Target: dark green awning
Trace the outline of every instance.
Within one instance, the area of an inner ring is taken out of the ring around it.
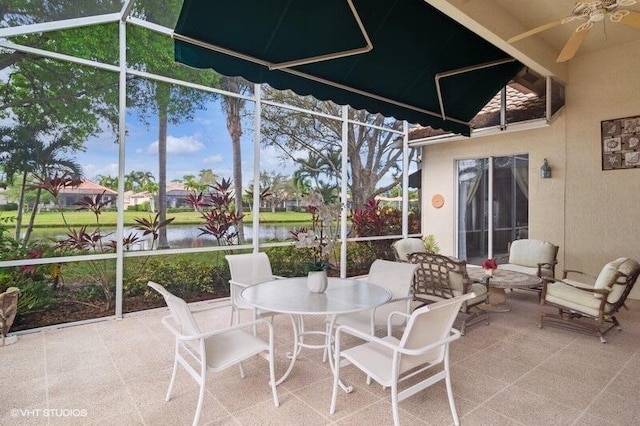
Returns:
[[[469,135],[469,122],[488,101],[521,69],[522,65],[488,42],[421,0],[233,0],[229,1],[185,0],[174,34],[176,60],[192,67],[211,68],[224,75],[241,76],[252,82],[265,83],[279,89],[290,89],[301,95],[311,95],[319,99],[328,100],[415,123]],[[442,105],[439,101],[436,76],[446,74],[439,80]],[[324,55],[338,54],[336,58],[325,59]]]

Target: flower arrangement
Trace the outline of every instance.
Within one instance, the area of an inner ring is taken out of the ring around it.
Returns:
[[[311,228],[300,228],[290,232],[297,241],[295,245],[298,248],[311,248],[313,252],[313,259],[305,264],[305,273],[313,271],[325,271],[333,268],[331,261],[334,257],[334,253],[335,243],[338,238],[340,226],[339,227],[340,216],[342,208],[340,204],[334,203],[326,203],[319,192],[314,192],[302,198],[312,216],[312,224]]]
[[[497,263],[494,258],[488,258],[482,262],[482,267],[484,270],[491,271],[492,271],[498,268]]]

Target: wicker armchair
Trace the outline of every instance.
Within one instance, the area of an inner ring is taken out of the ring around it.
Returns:
[[[615,315],[622,306],[633,287],[640,273],[640,264],[634,260],[625,258],[620,258],[605,264],[593,285],[567,278],[569,274],[578,274],[583,278],[589,276],[583,272],[574,270],[564,270],[562,280],[544,280],[541,296],[541,311],[539,328],[543,328],[545,323],[578,331],[593,333],[599,338],[602,343],[606,343],[605,334],[613,328],[622,329]],[[558,314],[547,313],[543,310],[545,305],[554,307],[558,309]]]
[[[461,312],[467,315],[460,327],[461,335],[465,334],[466,327],[484,320],[489,325],[489,312],[480,308],[479,305],[487,302],[488,294],[487,284],[474,282],[468,277],[466,265],[466,261],[431,253],[414,252],[408,255],[408,261],[419,265],[414,279],[413,290],[415,300],[427,304],[473,292],[477,295],[462,305]]]

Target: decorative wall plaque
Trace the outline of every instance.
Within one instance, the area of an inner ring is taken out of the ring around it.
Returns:
[[[601,128],[602,170],[628,169],[633,168],[640,168],[640,116],[602,121]]]
[[[444,197],[440,194],[435,194],[432,198],[432,203],[433,207],[438,209],[444,206]]]

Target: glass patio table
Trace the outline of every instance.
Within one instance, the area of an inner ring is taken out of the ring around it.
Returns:
[[[336,316],[340,315],[368,310],[388,302],[392,296],[389,290],[375,284],[359,280],[329,277],[327,289],[322,293],[313,293],[307,287],[307,277],[298,277],[270,281],[253,285],[243,290],[240,295],[246,302],[258,309],[277,313],[288,314],[292,323],[294,335],[294,345],[293,350],[290,354],[291,361],[285,373],[275,384],[280,384],[288,377],[302,348],[321,349],[328,351],[330,365],[333,371],[333,358],[331,354],[332,343],[331,334]],[[318,315],[327,316],[330,324],[326,330],[304,330],[303,316]],[[321,344],[313,344],[305,342],[305,336],[321,336],[325,341]],[[341,384],[342,388],[348,393],[351,389]]]

